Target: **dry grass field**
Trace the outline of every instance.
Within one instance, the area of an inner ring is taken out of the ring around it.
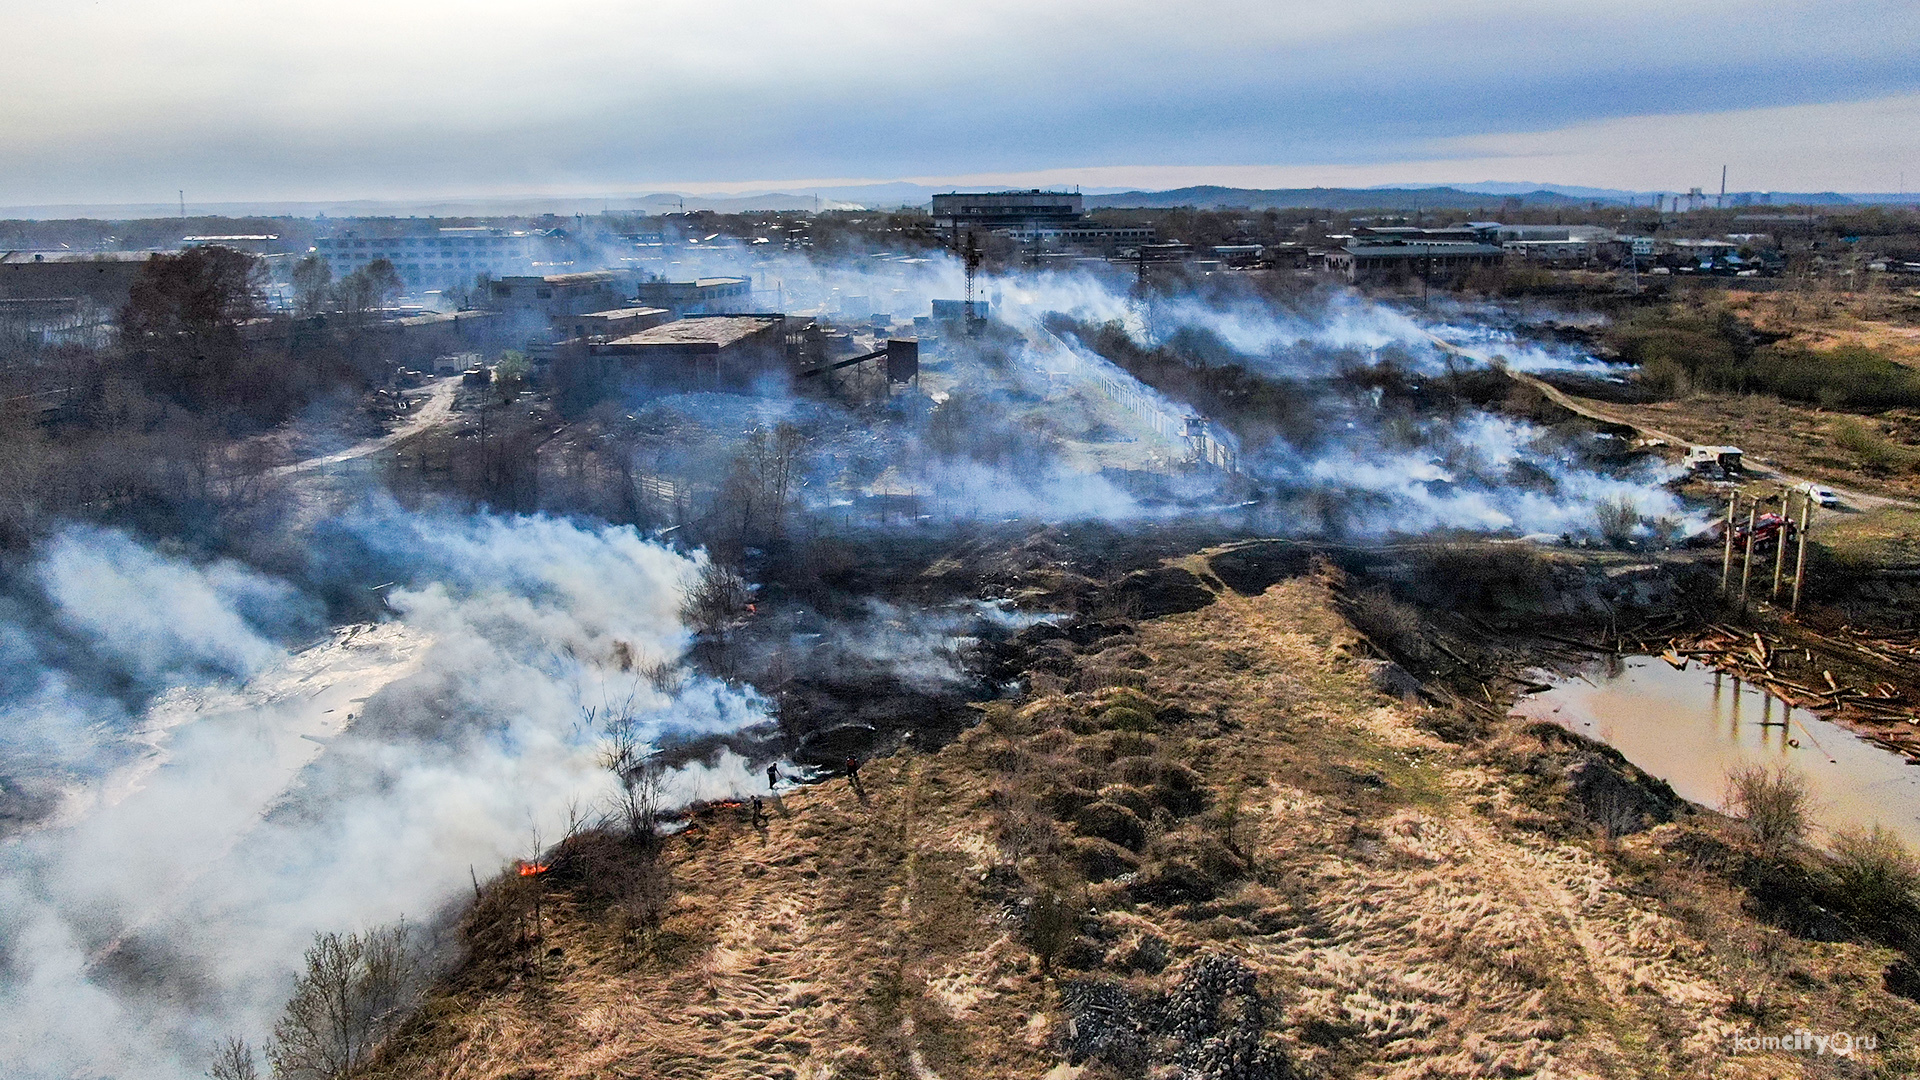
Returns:
[[[1585,825],[1562,777],[1568,746],[1520,727],[1495,728],[1468,746],[1442,740],[1432,706],[1384,695],[1364,641],[1340,615],[1330,570],[1112,632],[1080,646],[1056,639],[1027,699],[989,706],[981,724],[936,753],[902,751],[863,767],[864,797],[840,779],[788,794],[758,831],[739,808],[717,808],[666,842],[674,899],[658,930],[647,935],[558,873],[542,890],[537,941],[517,881],[492,883],[488,905],[517,904],[520,941],[471,919],[471,954],[368,1076],[478,1080],[553,1078],[990,1078],[1306,1076],[1349,1077],[1751,1077],[1910,1075],[1920,1064],[1912,1035],[1920,1008],[1881,989],[1890,950],[1797,938],[1750,915],[1714,857],[1744,844],[1737,826],[1704,812],[1611,842]],[[1797,1029],[1879,1034],[1871,1059],[1793,1052],[1729,1052],[1735,1035]]]

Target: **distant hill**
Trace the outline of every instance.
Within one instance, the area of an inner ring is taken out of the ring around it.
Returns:
[[[1196,186],[1156,192],[1135,191],[1087,196],[1085,202],[1089,208],[1245,207],[1251,209],[1284,208],[1309,208],[1335,210],[1379,209],[1394,210],[1438,209],[1496,209],[1512,201],[1531,206],[1547,205],[1578,206],[1594,201],[1542,190],[1512,195],[1465,191],[1450,187],[1351,189],[1345,188],[1255,189],[1209,186]]]

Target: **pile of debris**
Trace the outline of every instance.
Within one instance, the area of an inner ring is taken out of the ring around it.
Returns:
[[[1867,689],[1841,682],[1830,667],[1819,664],[1810,645],[1794,646],[1760,632],[1744,632],[1714,623],[1703,632],[1676,639],[1660,654],[1668,664],[1681,669],[1695,659],[1731,676],[1754,684],[1792,706],[1808,710],[1845,725],[1870,741],[1908,757],[1909,763],[1920,764],[1920,718],[1909,694],[1888,679],[1876,679]],[[1821,651],[1840,650],[1855,665],[1901,676],[1910,674],[1910,657],[1920,654],[1913,635],[1888,638],[1844,627],[1838,635],[1820,638]]]
[[[1187,964],[1177,985],[1167,994],[1141,994],[1114,980],[1075,980],[1062,986],[1062,999],[1068,1017],[1064,1040],[1069,1061],[1076,1064],[1095,1058],[1131,1074],[1145,1074],[1157,1066],[1177,1066],[1179,1076],[1193,1080],[1286,1080],[1296,1074],[1281,1049],[1267,1034],[1271,1002],[1258,991],[1255,973],[1234,956],[1210,952]]]

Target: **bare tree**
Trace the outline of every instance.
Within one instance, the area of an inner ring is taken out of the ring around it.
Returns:
[[[634,699],[630,694],[625,701],[583,711],[587,724],[599,726],[602,736],[601,764],[614,776],[617,784],[614,815],[628,837],[644,847],[652,840],[663,793],[663,768],[650,754],[640,735],[638,719],[634,714]]]
[[[296,264],[291,273],[295,296],[296,313],[304,317],[319,314],[326,305],[332,283],[331,265],[325,260],[315,255],[309,255]]]
[[[616,904],[626,928],[622,936],[631,942],[650,943],[657,939],[658,931],[673,901],[673,878],[662,853],[656,828],[658,814],[663,807],[665,769],[649,754],[633,710],[632,696],[624,702],[601,709],[586,709],[588,723],[599,722],[603,737],[601,762],[617,781],[614,817],[630,843],[626,857],[607,870],[617,899]]]
[[[411,946],[409,929],[403,921],[392,926],[372,929],[363,934],[321,933],[305,954],[305,968],[276,1028],[267,1053],[276,1077],[288,1080],[340,1080],[365,1061],[408,1014],[419,991],[420,968]]]
[[[731,626],[744,612],[751,596],[747,582],[735,571],[715,561],[709,561],[702,569],[698,579],[683,598],[680,613],[683,620],[690,629],[703,634],[722,631]]]
[[[356,272],[365,274],[369,285],[369,292],[377,308],[390,307],[404,290],[404,284],[393,264],[387,259],[375,259],[362,270]]]
[[[215,1052],[207,1074],[210,1080],[258,1080],[259,1074],[256,1068],[254,1050],[245,1040],[229,1037]]]

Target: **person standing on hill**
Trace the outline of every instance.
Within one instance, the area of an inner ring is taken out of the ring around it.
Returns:
[[[780,778],[777,762],[768,764],[767,773],[770,793],[775,791]]]
[[[859,776],[859,763],[857,758],[851,755],[846,758],[844,767],[850,783],[856,793],[864,794]]]

